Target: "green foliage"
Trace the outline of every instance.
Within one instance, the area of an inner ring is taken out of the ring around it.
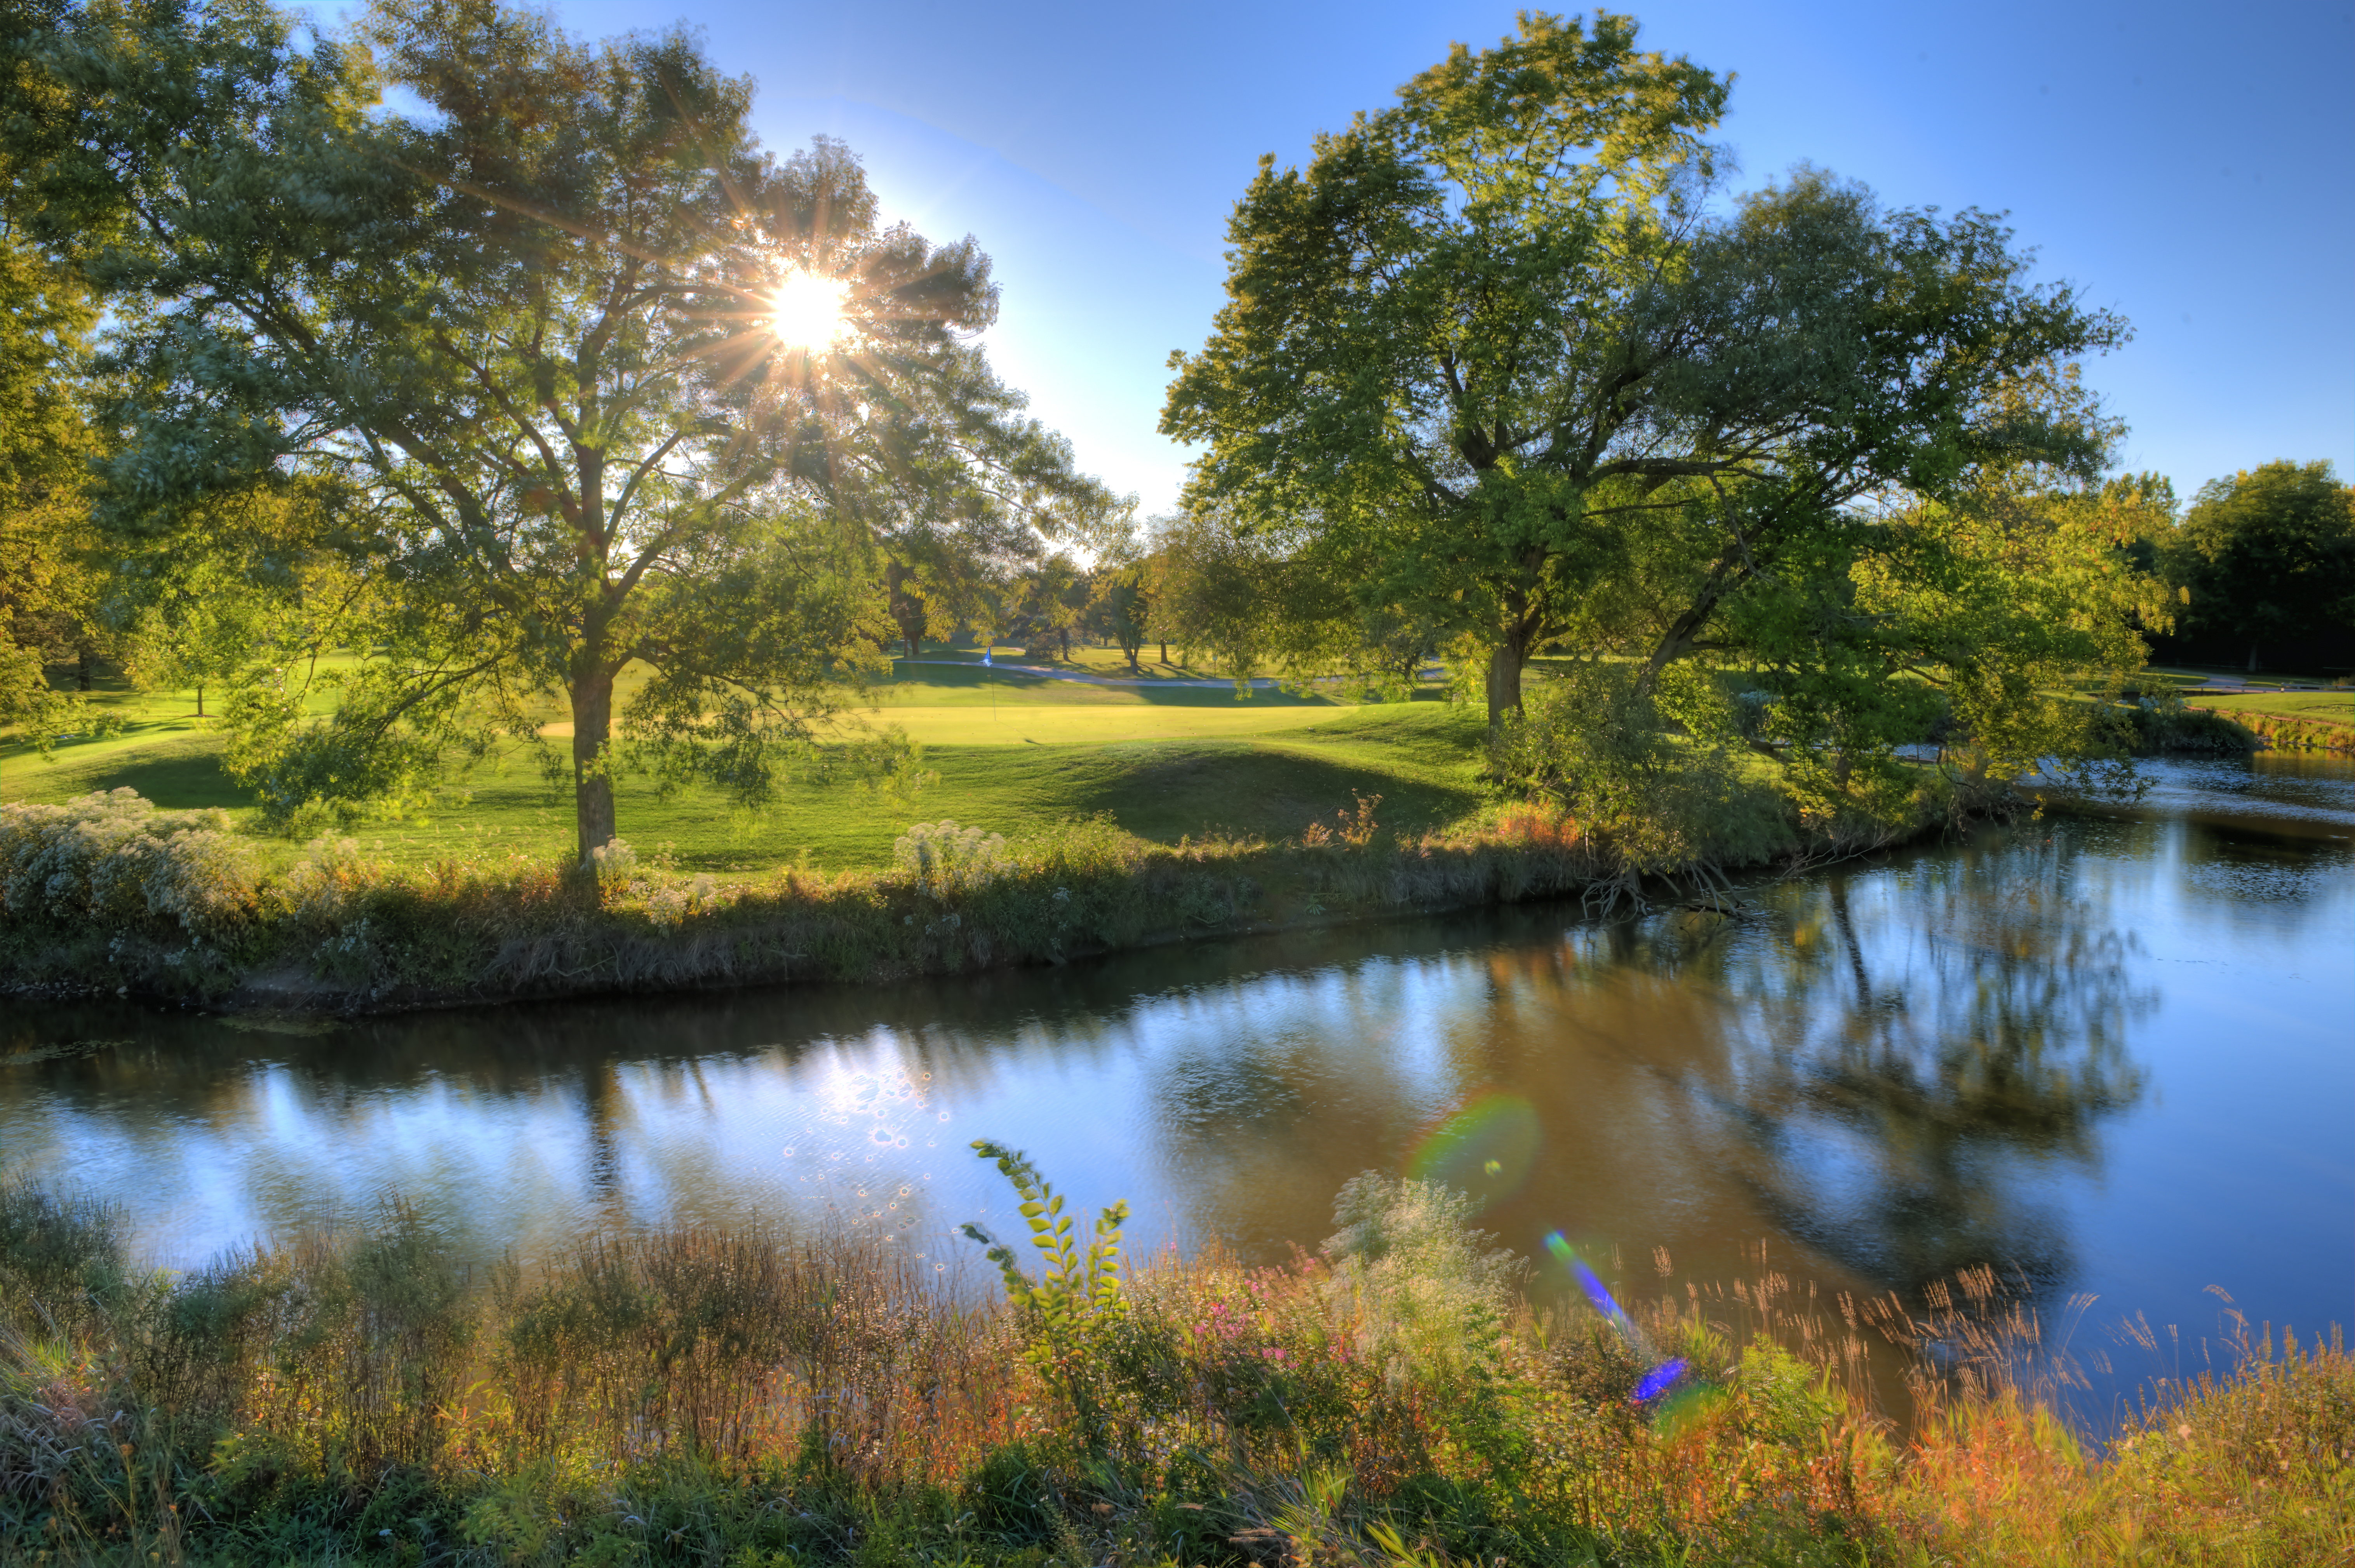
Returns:
[[[52,689],[43,667],[64,656],[89,657],[106,642],[96,613],[103,574],[91,560],[85,467],[101,447],[85,417],[80,378],[95,313],[79,280],[37,253],[15,233],[0,234],[0,724],[16,724],[44,752],[90,720],[80,700]]]
[[[1304,577],[1356,603],[1359,633],[1391,616],[1481,662],[1491,725],[1519,705],[1522,666],[1545,643],[1637,656],[1645,686],[1681,658],[1721,655],[1806,671],[1816,705],[1869,691],[1862,670],[1810,671],[1805,641],[1778,634],[1800,619],[1867,627],[1856,581],[1890,496],[1942,504],[2025,468],[2082,478],[2098,467],[2111,432],[2074,379],[2072,358],[2123,340],[2124,324],[2026,281],[2028,262],[1988,213],[1883,212],[1867,192],[1808,168],[1707,217],[1713,155],[1701,139],[1722,111],[1726,83],[1689,62],[1636,50],[1633,21],[1604,12],[1589,22],[1531,13],[1496,48],[1455,52],[1402,89],[1397,104],[1319,139],[1305,170],[1263,164],[1231,222],[1230,299],[1202,350],[1175,358],[1164,432],[1205,443],[1188,504],[1283,566],[1258,578]],[[1278,621],[1318,618],[1278,593],[1252,601]],[[2074,620],[2109,613],[2099,601],[2070,605]]]
[[[1612,859],[1617,891],[1635,892],[1646,877],[1685,877],[1706,882],[1713,867],[1763,859],[1773,850],[1772,825],[1747,821],[1756,811],[1732,753],[1742,720],[1708,674],[1681,666],[1647,690],[1628,665],[1595,661],[1578,664],[1539,685],[1497,731],[1491,743],[1492,767],[1514,792],[1554,804],[1599,840],[1598,850]]]
[[[1089,624],[1118,645],[1132,673],[1142,673],[1138,656],[1153,625],[1154,602],[1148,562],[1134,558],[1134,552],[1124,541],[1115,544],[1093,574],[1088,607]]]
[[[1119,1233],[1129,1213],[1125,1200],[1116,1200],[1098,1213],[1083,1255],[1064,1202],[1022,1153],[980,1138],[970,1146],[984,1158],[992,1160],[1016,1190],[1032,1246],[1039,1253],[1040,1275],[1034,1281],[1012,1246],[996,1241],[977,1223],[966,1222],[963,1233],[986,1247],[987,1259],[996,1264],[1028,1339],[1024,1359],[1066,1399],[1091,1454],[1104,1452],[1109,1420],[1093,1365],[1127,1314]]]
[[[1478,55],[1465,48],[1401,89],[1400,104],[1318,140],[1308,169],[1280,171],[1266,159],[1231,221],[1230,300],[1202,351],[1177,357],[1163,431],[1209,445],[1188,495],[1197,512],[1231,511],[1244,529],[1306,528],[1333,560],[1312,575],[1347,586],[1368,609],[1452,605],[1448,623],[1512,649],[1513,667],[1559,620],[1554,567],[1604,547],[1578,498],[1599,456],[1578,426],[1591,405],[1635,411],[1613,334],[1707,158],[1700,139],[1722,108],[1724,84],[1689,62],[1636,51],[1633,21],[1604,12],[1593,24],[1529,12],[1518,35]]]
[[[1129,1213],[1126,1202],[1117,1200],[1098,1213],[1085,1253],[1082,1255],[1071,1216],[1064,1215],[1065,1200],[1042,1179],[1026,1156],[983,1138],[971,1145],[982,1157],[994,1161],[1017,1192],[1032,1246],[1040,1253],[1041,1275],[1034,1282],[1011,1246],[996,1242],[976,1224],[965,1224],[964,1233],[988,1249],[986,1255],[999,1269],[1010,1300],[1034,1325],[1040,1338],[1031,1352],[1042,1366],[1078,1352],[1125,1312],[1119,1232]]]
[[[1739,1400],[1737,1420],[1745,1435],[1802,1452],[1819,1450],[1826,1431],[1837,1424],[1845,1413],[1844,1402],[1823,1371],[1804,1361],[1781,1346],[1766,1339],[1744,1347],[1730,1382]]]
[[[49,244],[74,254],[114,310],[109,421],[131,433],[106,470],[109,526],[192,560],[208,549],[207,507],[280,474],[334,477],[348,497],[329,546],[380,589],[339,638],[365,656],[322,720],[282,682],[256,677],[235,712],[242,767],[278,813],[408,791],[502,735],[539,746],[538,694],[560,691],[571,709],[570,767],[578,860],[613,837],[612,772],[620,760],[763,802],[781,775],[819,763],[848,688],[875,670],[887,605],[880,567],[909,517],[996,543],[1083,534],[1121,507],[992,374],[974,336],[997,309],[985,256],[882,225],[856,159],[831,141],[779,161],[750,133],[751,92],[679,32],[588,45],[489,0],[387,0],[360,19],[357,40],[298,44],[291,19],[263,5],[72,13],[27,67],[62,84],[66,134],[39,142],[19,181]],[[840,337],[787,342],[775,293],[805,277],[844,293]],[[614,677],[635,660],[655,673],[619,712]],[[374,112],[383,85],[413,93],[421,116]]]
[[[2145,752],[2232,755],[2246,755],[2257,749],[2258,737],[2246,723],[2224,713],[2190,708],[2177,692],[2169,690],[2140,697],[2126,712],[2134,727],[2137,751]]]
[[[1301,539],[1244,525],[1230,511],[1200,509],[1157,524],[1151,565],[1151,629],[1155,636],[1204,655],[1237,682],[1238,697],[1249,697],[1252,688],[1244,683],[1273,667],[1297,684],[1382,663],[1382,656],[1366,657],[1369,636],[1345,583],[1336,581],[1317,557],[1298,548]]]
[[[2158,565],[2181,597],[2183,634],[2170,645],[2179,654],[2243,665],[2251,672],[2265,667],[2313,669],[2355,658],[2355,488],[2339,483],[2329,463],[2275,462],[2203,485],[2179,529],[2162,537]]]
[[[1920,748],[1934,747],[1943,773],[1970,792],[2041,771],[2096,775],[2117,766],[2136,740],[2131,720],[2102,699],[2124,691],[2145,660],[2138,627],[2165,623],[2161,595],[2122,549],[2150,517],[2143,494],[2113,486],[2059,485],[2015,475],[1992,476],[1947,505],[1920,505],[1845,521],[1806,542],[1806,567],[1748,579],[1713,606],[1721,634],[1666,662],[1585,661],[1532,698],[1523,721],[1501,726],[1490,750],[1497,773],[1515,787],[1560,802],[1603,834],[1629,875],[1756,859],[1777,830],[1735,805],[1755,793],[1733,764],[1770,763],[1787,808],[1817,831],[1884,840],[1922,817],[1934,784]]]

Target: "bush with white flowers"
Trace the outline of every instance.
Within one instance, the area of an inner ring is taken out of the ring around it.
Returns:
[[[254,916],[259,877],[251,852],[231,836],[226,811],[161,811],[129,787],[87,795],[60,805],[15,804],[0,806],[0,916],[13,923],[59,923],[91,927],[175,924],[189,938],[218,939]]]
[[[953,820],[944,819],[937,824],[916,824],[894,842],[895,859],[911,873],[921,890],[937,899],[982,887],[1011,869],[1014,862],[1002,834],[986,834],[977,827],[961,827]]]

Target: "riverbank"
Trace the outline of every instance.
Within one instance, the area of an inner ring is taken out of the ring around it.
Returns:
[[[2124,709],[2135,729],[2137,753],[2156,755],[2243,754],[2266,749],[2355,753],[2355,698],[2339,691],[2303,689],[2293,691],[2200,692],[2166,695]]]
[[[2244,708],[2189,704],[2186,710],[2239,727],[2254,739],[2250,750],[2259,745],[2273,749],[2322,751],[2355,754],[2355,725],[2341,721],[2336,715],[2320,717],[2269,713]]]
[[[1763,784],[1722,804],[1689,865],[1635,868],[1606,835],[1543,806],[1508,806],[1444,829],[1400,836],[1382,828],[1367,796],[1287,840],[1212,835],[1160,845],[1123,831],[1105,816],[1072,821],[1012,841],[944,823],[911,829],[890,870],[818,871],[791,864],[758,879],[688,875],[641,861],[623,846],[591,879],[514,854],[403,866],[367,858],[351,839],[321,839],[290,864],[239,833],[222,812],[162,812],[125,789],[59,805],[0,806],[0,987],[26,997],[129,996],[217,1009],[360,1014],[499,1001],[826,981],[875,984],[1005,965],[1045,964],[1174,942],[1574,895],[1604,908],[1639,899],[1702,899],[1723,871],[1851,855],[1934,828],[1980,803],[1956,801],[1951,783],[1929,770],[1905,822],[1804,824]]]
[[[982,1306],[889,1237],[694,1228],[594,1235],[536,1275],[464,1270],[432,1228],[396,1205],[338,1237],[259,1245],[177,1277],[147,1274],[125,1252],[107,1211],[24,1185],[0,1188],[0,1562],[791,1564],[1132,1565],[1284,1563],[1423,1568],[1443,1564],[1997,1564],[2346,1563],[2355,1525],[2339,1501],[2355,1478],[2355,1361],[2340,1345],[2248,1335],[2229,1369],[2160,1385],[2114,1433],[2073,1426],[2050,1399],[2066,1364],[1987,1271],[1970,1272],[1916,1310],[1894,1299],[1810,1301],[1778,1276],[1681,1282],[1665,1259],[1661,1298],[1621,1309],[1565,1243],[1534,1262],[1499,1253],[1447,1189],[1368,1175],[1342,1189],[1331,1241],[1284,1267],[1247,1269],[1216,1253],[1123,1264],[1109,1214],[1093,1257],[1056,1233],[1061,1205],[1015,1166],[1071,1291],[1016,1268]],[[1907,1369],[1896,1386],[1874,1387],[1866,1340],[1894,1348]]]

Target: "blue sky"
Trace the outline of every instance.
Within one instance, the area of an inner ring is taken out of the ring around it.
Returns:
[[[2123,464],[2168,473],[2186,496],[2204,480],[2274,458],[2328,459],[2355,475],[2355,0],[2206,7],[2056,3],[1927,6],[1678,1],[1634,7],[1646,43],[1738,78],[1721,132],[1753,187],[1805,160],[1867,183],[1890,205],[2004,208],[2047,279],[2067,279],[2135,325],[2133,343],[2088,367],[2090,379],[2131,428]],[[1185,453],[1155,433],[1171,348],[1198,347],[1221,298],[1223,224],[1262,153],[1301,161],[1315,133],[1390,101],[1398,85],[1461,40],[1481,47],[1512,29],[1510,5],[1197,3],[1163,9],[1060,4],[775,6],[729,0],[679,0],[677,8],[572,0],[556,13],[573,32],[592,37],[684,21],[702,29],[718,61],[759,80],[758,128],[781,151],[831,133],[860,154],[887,209],[939,240],[971,232],[995,259],[1005,310],[988,342],[997,367],[1075,446],[1081,464],[1160,512],[1183,484]]]

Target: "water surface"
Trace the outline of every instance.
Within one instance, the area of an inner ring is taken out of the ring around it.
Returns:
[[[2092,1293],[2094,1319],[2133,1314],[2212,1336],[2224,1290],[2259,1320],[2355,1321],[2355,767],[2265,756],[2253,762],[2157,765],[2144,799],[1746,888],[1737,917],[1680,912],[1602,925],[1565,904],[1135,954],[1086,965],[873,989],[819,988],[446,1013],[292,1032],[121,1006],[13,1007],[0,1032],[0,1168],[118,1200],[148,1255],[185,1266],[246,1238],[358,1217],[398,1192],[472,1252],[543,1253],[590,1226],[835,1213],[869,1217],[940,1263],[959,1221],[1006,1221],[1007,1197],[965,1147],[978,1136],[1022,1146],[1083,1205],[1129,1198],[1138,1245],[1224,1243],[1271,1261],[1327,1234],[1332,1192],[1359,1169],[1430,1169],[1472,1189],[1504,1242],[1528,1253],[1559,1228],[1640,1291],[1663,1254],[1680,1280],[1755,1273],[1761,1243],[1773,1264],[1831,1287],[1913,1294],[1965,1266],[1990,1263],[2052,1306]]]

